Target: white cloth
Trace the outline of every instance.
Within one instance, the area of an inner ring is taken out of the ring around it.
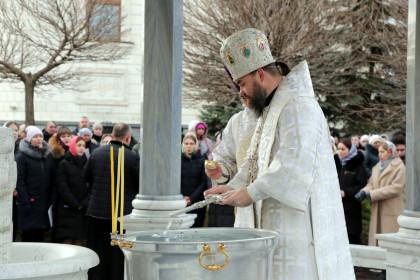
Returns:
[[[254,113],[246,107],[244,110],[232,116],[225,128],[223,132],[223,139],[213,152],[213,160],[217,161],[221,167],[224,174],[228,175],[231,180],[237,172],[237,168],[242,165],[245,159],[258,119]],[[254,215],[259,213],[254,213],[253,205],[246,207],[237,207],[235,217],[234,227],[249,228],[254,228],[255,224]],[[229,179],[223,181],[219,181],[219,183],[223,183],[229,180]]]
[[[265,120],[259,145],[257,178],[248,188],[248,192],[254,201],[262,200],[261,228],[279,231],[280,241],[276,249],[273,264],[273,279],[355,279],[344,216],[338,180],[330,142],[329,130],[321,108],[315,99],[309,72],[306,62],[302,62],[291,71],[278,88],[269,106],[264,111]],[[237,175],[227,184],[233,188],[245,186],[248,171],[249,161],[247,160],[239,169]],[[254,134],[248,158],[255,144],[256,134]],[[257,125],[262,124],[262,118],[260,118]]]

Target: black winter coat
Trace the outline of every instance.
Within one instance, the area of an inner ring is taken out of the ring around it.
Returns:
[[[205,173],[204,161],[206,161],[199,151],[198,153],[192,155],[191,159],[187,158],[184,154],[182,154],[181,165],[181,192],[183,196],[188,196],[193,204],[204,199],[203,193],[207,188],[207,177]]]
[[[182,154],[181,159],[181,194],[190,198],[192,204],[200,201],[204,199],[203,193],[207,188],[207,175],[205,174],[205,170],[204,163],[205,159],[198,150],[198,152],[192,155],[190,160],[185,154]],[[193,213],[198,214],[193,227],[199,227],[203,226],[204,218],[206,209],[205,207],[194,210],[188,213]]]
[[[44,130],[43,128],[42,133],[43,131],[44,142],[45,140],[48,144],[49,139],[54,135],[48,133],[45,128]]]
[[[54,184],[55,168],[54,161],[50,153],[48,145],[44,140],[42,148],[31,146],[25,138],[20,143],[19,150],[21,151],[16,156],[17,169],[18,173],[17,179],[18,205],[18,229],[22,230],[41,229],[45,229],[50,228],[50,223],[48,214],[48,210],[55,201],[55,191]]]
[[[368,180],[371,177],[372,173],[372,169],[379,161],[378,153],[378,149],[377,149],[368,143],[367,142],[366,147],[364,154],[364,160],[363,165],[365,169]]]
[[[87,203],[87,197],[88,191],[87,184],[83,177],[83,168],[87,161],[86,155],[79,157],[67,152],[58,167],[56,175],[57,194],[58,192],[55,220],[54,224],[55,230],[55,240],[74,239],[82,240],[82,239],[86,238],[87,218],[85,214]],[[79,209],[80,205],[84,207],[80,211]]]
[[[87,210],[86,214],[93,217],[105,219],[111,219],[111,178],[110,149],[112,145],[114,151],[113,155],[114,159],[114,176],[115,180],[114,185],[116,192],[117,182],[118,154],[118,149],[124,145],[125,169],[124,173],[125,179],[124,206],[124,215],[129,215],[132,211],[132,202],[139,190],[139,156],[132,151],[125,145],[121,142],[112,140],[109,145],[102,146],[94,150],[89,159],[84,169],[84,178],[89,184],[89,189]]]
[[[89,149],[89,155],[91,155],[95,149],[96,149],[100,146],[96,144],[91,141],[90,141],[86,143],[86,149]]]
[[[364,156],[362,152],[358,151],[356,156],[351,159],[342,167],[338,154],[334,155],[340,187],[340,189],[344,191],[345,195],[342,199],[344,210],[348,234],[360,234],[362,229],[362,220],[361,203],[353,197],[367,184],[367,179],[363,164]]]

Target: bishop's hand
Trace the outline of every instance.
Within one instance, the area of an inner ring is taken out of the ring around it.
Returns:
[[[254,202],[253,201],[248,192],[247,187],[243,187],[236,189],[225,198],[227,199],[222,200],[221,206],[222,205],[228,205],[241,207],[245,207],[250,205]]]
[[[211,179],[216,180],[222,177],[222,171],[221,167],[217,162],[213,161],[211,161],[215,164],[215,168],[208,168],[208,167],[206,164],[205,167],[206,167],[205,170],[206,175]]]

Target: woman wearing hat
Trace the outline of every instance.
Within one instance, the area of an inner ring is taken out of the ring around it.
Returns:
[[[196,125],[195,129],[198,140],[201,153],[206,159],[211,160],[213,159],[212,154],[213,149],[213,145],[212,141],[208,138],[206,137],[208,132],[208,129],[206,125],[202,122],[201,122]]]
[[[366,135],[362,135],[360,139],[360,148],[363,150],[367,149],[366,148],[366,146],[369,140],[369,136],[365,134]]]
[[[18,203],[18,229],[22,230],[22,241],[27,242],[42,242],[44,239],[44,230],[51,228],[48,211],[53,202],[53,184],[55,168],[48,144],[43,139],[43,134],[41,130],[33,125],[26,128],[26,138],[21,141],[19,146],[20,152],[16,157],[17,168],[18,174],[17,179]]]
[[[374,135],[370,137],[369,142],[366,146],[365,155],[364,153],[365,158],[363,164],[364,167],[368,178],[372,175],[372,169],[379,161],[378,152],[378,148],[381,143],[382,143],[383,139],[378,135]]]
[[[99,146],[92,142],[92,131],[88,128],[84,128],[79,131],[79,135],[83,137],[86,143],[85,156],[89,159],[90,156],[95,149],[99,147]]]

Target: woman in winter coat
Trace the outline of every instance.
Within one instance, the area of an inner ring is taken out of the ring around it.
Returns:
[[[204,157],[202,156],[198,147],[198,142],[195,136],[191,135],[186,135],[183,140],[181,163],[181,192],[188,205],[189,206],[204,199],[203,193],[206,189],[207,185],[207,177],[205,173],[204,161],[205,161]],[[197,214],[193,227],[202,227],[204,222],[206,208],[201,208],[189,212]]]
[[[368,245],[373,246],[378,246],[378,243],[374,236],[378,233],[394,233],[398,231],[399,227],[397,223],[397,218],[402,212],[405,207],[405,174],[406,170],[403,162],[398,156],[395,146],[391,141],[381,142],[379,149],[379,154],[380,162],[372,168],[372,175],[367,185],[356,195],[356,199],[361,200],[366,199],[372,201],[370,226],[369,231],[369,241]]]
[[[208,138],[206,137],[208,132],[208,128],[207,127],[204,123],[201,122],[196,125],[195,129],[198,140],[201,153],[205,158],[206,159],[211,160],[213,159],[212,154],[213,149],[213,145],[212,141]]]
[[[61,126],[58,130],[56,134],[55,134],[51,137],[50,138],[48,143],[50,147],[52,156],[57,166],[64,157],[65,153],[69,150],[69,145],[72,138],[72,134],[70,129],[66,126]]]
[[[56,215],[54,224],[55,230],[55,240],[59,240],[66,244],[81,245],[83,241],[86,237],[87,219],[85,215],[85,210],[87,206],[88,194],[87,184],[83,177],[83,169],[87,161],[86,155],[84,153],[86,144],[82,136],[76,136],[70,141],[69,152],[66,153],[57,170],[56,178],[57,192],[58,195],[57,200]]]
[[[341,193],[349,241],[352,244],[361,244],[360,236],[362,229],[362,216],[361,203],[355,199],[355,195],[360,191],[360,189],[366,185],[367,179],[363,165],[364,156],[362,152],[358,151],[356,147],[349,138],[341,138],[337,146],[338,150],[338,154],[334,155],[337,170]]]
[[[50,228],[50,222],[48,212],[49,209],[54,202],[55,195],[53,186],[55,169],[53,161],[48,144],[43,139],[43,133],[39,128],[29,125],[26,129],[26,138],[21,141],[19,147],[20,153],[16,156],[16,160],[18,173],[17,179],[18,205],[18,227],[22,232],[22,242],[42,242],[44,239],[44,231]]]

